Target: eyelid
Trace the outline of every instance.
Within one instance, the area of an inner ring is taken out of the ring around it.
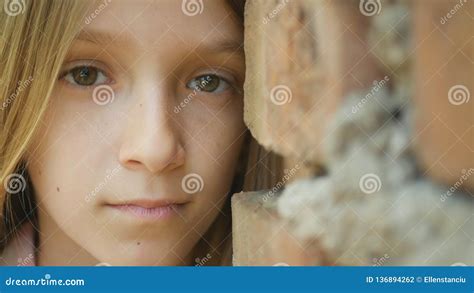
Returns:
[[[221,78],[230,84],[233,85],[237,86],[238,81],[234,74],[229,70],[223,67],[212,67],[210,68],[202,69],[197,71],[193,74],[191,79],[194,79],[202,76],[209,75],[215,75]]]
[[[66,65],[61,69],[59,74],[58,79],[62,79],[63,78],[73,69],[77,67],[86,66],[92,67],[95,68],[100,71],[106,76],[110,84],[112,81],[111,74],[109,74],[109,69],[101,62],[96,60],[90,59],[86,59],[82,60],[77,60],[66,63]]]
[[[228,81],[227,78],[221,76],[221,75],[211,73],[209,74],[204,74],[196,76],[186,83],[186,87],[189,89],[194,90],[195,88],[189,86],[189,84],[197,80],[206,76],[211,76],[211,75],[215,76],[221,80],[221,82],[227,84],[228,89],[223,90],[219,91],[210,91],[202,90],[202,93],[203,92],[207,94],[219,94],[228,90],[229,89],[235,90],[236,89],[235,85],[231,82]],[[219,87],[223,85],[220,82]],[[201,91],[200,89],[199,92],[201,92]]]
[[[242,86],[239,82],[237,78],[236,79],[235,74],[231,73],[231,71],[226,69],[222,67],[210,67],[212,68],[208,68],[197,71],[191,76],[193,77],[186,82],[185,83],[186,85],[192,80],[208,75],[214,75],[218,76],[221,80],[227,83],[229,87],[229,89],[234,91],[238,94],[242,94]]]

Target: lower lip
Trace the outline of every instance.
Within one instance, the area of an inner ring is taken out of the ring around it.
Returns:
[[[155,219],[155,220],[167,218],[177,213],[180,205],[176,204],[171,204],[171,205],[149,208],[144,207],[135,205],[115,205],[111,206],[111,207],[120,211],[128,214],[137,218],[144,219]]]

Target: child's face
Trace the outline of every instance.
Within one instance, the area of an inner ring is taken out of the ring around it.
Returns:
[[[115,1],[100,1],[92,5],[81,34],[73,43],[53,92],[52,101],[30,154],[29,169],[39,205],[40,233],[40,263],[84,264],[93,265],[102,261],[113,265],[173,265],[193,262],[188,254],[219,213],[230,188],[245,132],[242,116],[242,86],[245,68],[242,47],[242,27],[225,1],[204,1],[202,13],[191,17],[192,11],[182,6],[182,1]]]

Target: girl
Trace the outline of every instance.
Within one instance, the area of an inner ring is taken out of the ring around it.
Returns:
[[[279,159],[261,149],[250,136],[243,122],[243,105],[242,90],[245,74],[243,47],[243,1],[215,0],[170,0],[140,1],[120,0],[78,1],[56,0],[20,1],[4,0],[0,21],[1,82],[0,143],[1,263],[7,265],[231,265],[230,195],[238,191],[270,188],[280,177]]]

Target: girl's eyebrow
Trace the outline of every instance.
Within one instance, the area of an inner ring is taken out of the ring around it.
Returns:
[[[119,43],[124,44],[131,43],[135,42],[132,37],[124,34],[114,34],[107,32],[98,31],[92,30],[82,30],[76,35],[76,40],[79,40],[93,43],[99,45],[103,46],[108,45],[112,43]],[[244,56],[244,51],[243,42],[241,42],[229,39],[223,39],[218,41],[210,43],[204,43],[198,44],[195,49],[203,52],[216,53],[220,53],[224,52],[229,53],[236,54],[240,56]]]
[[[211,53],[219,53],[226,52],[240,55],[244,56],[244,47],[242,42],[239,42],[231,40],[220,40],[220,41],[210,44],[200,44],[196,49]]]
[[[113,42],[122,43],[127,43],[133,40],[130,37],[114,34],[107,32],[96,31],[90,30],[82,30],[76,35],[76,40],[80,40],[90,42],[99,45],[107,45]]]

